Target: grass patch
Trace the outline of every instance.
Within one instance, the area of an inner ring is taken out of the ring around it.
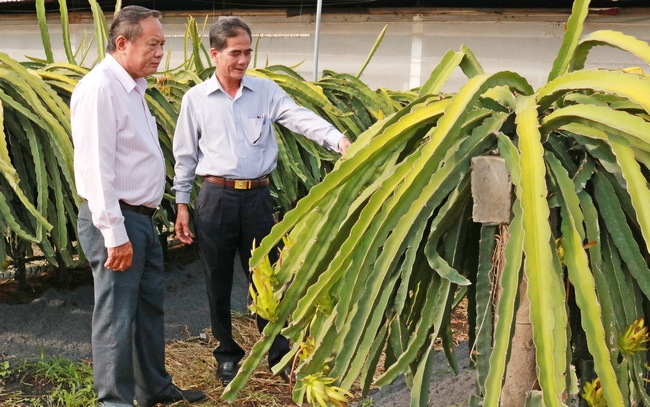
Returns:
[[[52,406],[83,407],[94,405],[96,401],[96,396],[93,389],[92,368],[89,361],[71,362],[62,357],[54,357],[46,355],[41,352],[39,359],[35,361],[27,361],[13,368],[7,360],[0,363],[5,374],[0,382],[0,403],[5,407],[30,406]]]

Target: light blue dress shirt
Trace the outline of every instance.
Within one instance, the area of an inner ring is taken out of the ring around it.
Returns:
[[[233,179],[254,179],[269,174],[276,167],[278,148],[272,124],[276,122],[297,133],[301,134],[330,149],[337,150],[339,140],[344,136],[332,125],[308,109],[297,105],[276,83],[268,79],[245,76],[234,99],[224,90],[214,74],[209,80],[195,86],[184,95],[173,142],[173,150],[176,161],[174,183],[177,203],[189,203],[193,181],[196,175],[210,175]]]

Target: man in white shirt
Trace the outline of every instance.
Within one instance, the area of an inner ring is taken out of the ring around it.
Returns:
[[[173,142],[174,155],[176,160],[174,186],[178,211],[175,226],[178,239],[187,244],[192,243],[194,237],[189,228],[188,204],[195,175],[203,176],[203,183],[195,206],[194,223],[198,246],[205,267],[212,331],[220,345],[213,352],[218,364],[216,375],[225,386],[236,374],[238,364],[245,352],[232,338],[230,303],[235,253],[239,252],[241,264],[248,277],[249,263],[253,241],[260,242],[270,231],[274,223],[268,176],[276,167],[278,148],[272,124],[276,122],[329,148],[344,153],[350,143],[335,127],[306,108],[298,106],[277,84],[270,80],[245,76],[251,57],[251,30],[240,18],[227,18],[215,23],[210,30],[210,56],[216,67],[215,75],[188,91],[184,96]],[[268,354],[269,367],[277,364],[290,349],[286,338],[277,336]],[[258,328],[262,331],[267,322],[258,317]],[[288,381],[290,371],[284,370],[280,375]]]
[[[185,400],[192,402],[205,398],[203,392],[182,390],[175,386],[165,368],[163,311],[164,273],[162,249],[154,224],[153,215],[163,196],[165,177],[164,157],[159,145],[155,119],[151,116],[144,98],[147,82],[144,77],[155,73],[163,55],[164,37],[159,12],[136,6],[128,6],[117,13],[111,25],[106,58],[81,80],[72,94],[71,103],[72,134],[75,147],[74,166],[78,194],[85,199],[78,216],[79,241],[93,270],[95,302],[92,325],[92,344],[94,380],[99,406],[134,406],[134,399],[141,406],[151,406],[157,403]]]

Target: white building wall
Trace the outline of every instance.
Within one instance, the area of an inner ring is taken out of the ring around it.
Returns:
[[[505,70],[515,71],[523,76],[536,88],[544,83],[560,47],[569,11],[529,10],[397,9],[372,11],[368,14],[322,14],[319,68],[355,75],[364,62],[382,28],[388,25],[384,40],[361,77],[372,89],[380,87],[396,90],[409,89],[423,84],[446,51],[450,49],[457,51],[465,43],[474,53],[487,73]],[[248,10],[226,14],[240,16],[250,25],[254,35],[262,35],[258,45],[258,68],[267,64],[299,65],[294,69],[306,79],[313,78],[315,14],[288,16],[284,11]],[[25,55],[44,58],[39,29],[34,15],[0,15],[0,50],[19,60],[26,60]],[[584,33],[605,29],[620,31],[650,42],[650,8],[622,9],[615,16],[594,9],[585,23]],[[169,12],[164,14],[162,21],[167,37],[167,49],[171,51],[170,66],[182,64],[184,56],[183,38],[188,13]],[[641,66],[650,74],[650,66],[633,56],[610,48],[599,47],[592,50],[586,67],[615,68],[629,66]],[[80,44],[87,32],[86,45],[95,30],[90,15],[70,13],[70,28],[74,48]],[[48,25],[57,61],[65,61],[58,14],[49,14]],[[218,20],[223,13],[197,12],[192,14],[201,26],[207,17],[206,36],[211,23]],[[459,68],[442,91],[455,92],[466,80]],[[96,57],[96,48],[93,43],[84,64],[90,66]],[[203,44],[209,48],[206,37]]]

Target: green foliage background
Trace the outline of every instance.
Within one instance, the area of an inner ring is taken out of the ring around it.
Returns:
[[[296,100],[326,118],[355,142],[343,159],[282,128],[276,128],[280,150],[279,168],[271,177],[276,206],[287,214],[252,257],[251,265],[256,267],[287,233],[296,241],[274,279],[278,291],[289,285],[277,307],[278,320],[270,325],[223,396],[232,401],[277,334],[284,333],[296,344],[287,364],[309,337],[318,345],[297,367],[298,379],[325,375],[346,390],[358,379],[367,392],[383,352],[385,371],[373,382],[382,387],[404,372],[413,391],[411,405],[426,405],[435,337],[441,337],[451,367],[456,367],[449,322],[453,307],[466,295],[474,314],[471,345],[477,347],[477,392],[472,405],[497,406],[509,356],[520,280],[527,278],[541,392],[530,396],[530,405],[562,406],[575,383],[574,360],[592,361],[608,406],[650,404],[645,389],[645,352],[620,353],[618,339],[632,322],[645,316],[650,292],[649,246],[650,224],[648,177],[650,166],[650,79],[641,71],[584,69],[585,61],[594,45],[624,49],[650,64],[649,44],[615,31],[598,31],[580,38],[590,1],[576,0],[563,42],[546,84],[535,91],[519,74],[506,71],[486,75],[469,48],[447,52],[422,88],[406,92],[372,91],[357,76],[328,72],[316,82],[306,81],[287,66],[271,66],[251,70],[248,74],[271,78]],[[68,101],[76,83],[96,62],[85,64],[88,51],[95,43],[100,59],[104,54],[107,26],[102,10],[92,1],[96,33],[76,50],[71,49],[65,1],[59,0],[67,62],[54,62],[42,1],[36,2],[46,58],[18,62],[0,52],[0,172],[0,222],[2,229],[0,256],[20,262],[37,246],[52,264],[68,265],[76,251],[76,213],[79,200],[74,189]],[[180,67],[166,70],[151,80],[146,97],[157,122],[167,167],[166,194],[158,224],[163,234],[170,233],[174,214],[170,189],[173,172],[171,141],[183,93],[213,73],[196,21],[189,18],[186,35],[186,63]],[[504,157],[516,191],[501,281],[501,299],[493,304],[492,254],[496,229],[472,223],[469,181],[471,157],[495,153]],[[441,95],[440,89],[456,67],[466,74],[469,81],[454,95]],[[309,389],[303,382],[293,390],[298,403]]]
[[[63,267],[71,264],[73,254],[77,252],[76,215],[80,200],[75,191],[73,175],[69,112],[70,96],[76,84],[105,54],[107,24],[103,12],[95,1],[90,1],[95,23],[95,34],[90,38],[85,36],[76,50],[71,47],[66,1],[59,0],[64,48],[68,62],[54,62],[43,2],[37,1],[37,14],[41,30],[46,59],[28,57],[28,62],[19,62],[0,52],[0,90],[1,108],[0,171],[0,223],[3,237],[0,241],[0,259],[9,258],[20,265],[38,248],[50,263]],[[288,66],[268,66],[263,68],[249,70],[250,75],[271,78],[300,104],[311,109],[332,123],[353,140],[379,118],[397,111],[412,95],[407,92],[395,93],[393,98],[387,91],[372,91],[358,79],[364,68],[356,76],[328,72],[316,83],[307,82]],[[160,142],[165,157],[167,177],[164,199],[156,219],[162,240],[172,233],[175,216],[174,200],[172,191],[174,159],[172,152],[172,140],[182,97],[193,85],[211,77],[214,69],[199,35],[205,30],[191,16],[188,20],[185,41],[185,63],[175,68],[169,68],[169,55],[164,72],[149,79],[149,86],[145,98],[157,122]],[[280,126],[275,125],[280,150],[278,168],[271,175],[271,189],[277,211],[281,215],[287,211],[331,170],[339,155],[323,148],[315,143]],[[97,46],[97,60],[87,64],[87,56],[92,46]],[[5,269],[10,265],[6,260],[1,267]],[[202,180],[197,179],[195,194]],[[122,6],[118,1],[116,11]]]
[[[291,210],[254,252],[250,267],[257,267],[285,234],[295,240],[272,279],[285,296],[277,305],[277,320],[269,325],[223,397],[231,401],[280,332],[295,341],[294,353],[301,355],[297,370],[298,378],[310,383],[315,375],[328,376],[342,389],[349,389],[358,378],[365,392],[372,382],[382,388],[404,372],[412,392],[411,406],[426,406],[433,359],[432,342],[440,336],[451,367],[456,368],[449,318],[460,297],[466,295],[472,312],[471,345],[476,354],[477,392],[470,405],[498,406],[510,351],[520,282],[526,278],[540,390],[529,393],[528,405],[563,406],[577,386],[576,365],[583,383],[593,374],[600,379],[599,398],[609,406],[648,405],[644,346],[631,353],[618,350],[628,326],[646,315],[650,290],[650,271],[647,264],[650,235],[648,172],[650,165],[650,80],[641,69],[603,70],[582,68],[590,50],[596,45],[624,49],[650,64],[649,44],[615,31],[597,31],[580,39],[590,1],[576,0],[559,53],[546,83],[536,90],[514,72],[485,73],[469,49],[447,52],[412,102],[364,131],[331,173]],[[499,276],[502,293],[497,299],[493,255],[496,226],[480,226],[471,221],[470,173],[472,156],[499,154],[504,158],[515,188],[514,215],[503,254],[505,265]],[[466,84],[454,95],[439,95],[442,86],[457,66],[469,77]],[[293,390],[296,403],[316,391],[304,382]],[[384,372],[374,379],[381,354],[385,354]],[[317,343],[308,357],[301,352],[312,342]]]

